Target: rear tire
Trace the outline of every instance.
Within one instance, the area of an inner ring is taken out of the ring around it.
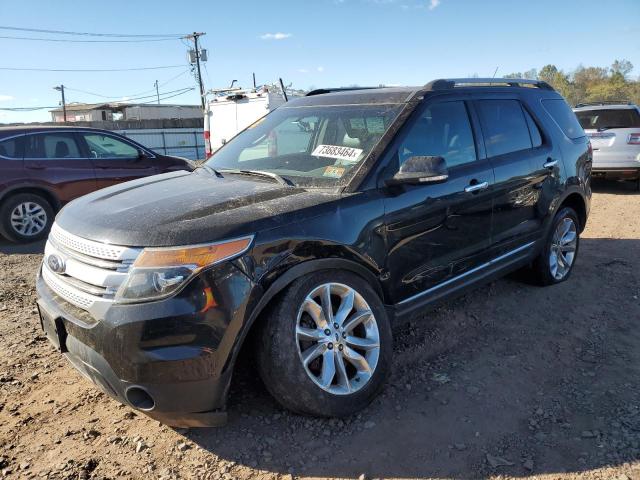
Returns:
[[[5,200],[0,207],[0,234],[12,242],[21,243],[33,242],[45,238],[48,234],[54,219],[54,213],[53,209],[48,201],[40,195],[29,193],[21,193],[12,196]]]
[[[543,286],[556,284],[565,281],[569,278],[578,255],[579,246],[580,222],[576,213],[572,208],[564,207],[555,216],[544,246],[540,254],[533,262],[532,268],[536,282]]]
[[[269,309],[258,338],[257,360],[259,372],[268,390],[281,405],[295,412],[325,417],[350,415],[366,407],[381,389],[390,371],[392,352],[392,335],[390,325],[382,302],[370,285],[357,275],[345,271],[325,270],[304,276],[293,282]]]

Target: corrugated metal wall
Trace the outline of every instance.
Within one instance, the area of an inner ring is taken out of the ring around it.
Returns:
[[[205,151],[203,129],[187,128],[176,128],[172,129],[137,129],[115,130],[114,131],[128,137],[152,150],[162,154],[184,157],[193,160],[199,160],[204,159]]]

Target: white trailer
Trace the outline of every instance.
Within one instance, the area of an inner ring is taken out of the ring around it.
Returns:
[[[285,98],[277,88],[264,86],[256,89],[244,89],[240,88],[210,91],[205,107],[204,118],[204,134],[206,157],[210,156],[219,148],[238,133],[259,119],[285,102]]]

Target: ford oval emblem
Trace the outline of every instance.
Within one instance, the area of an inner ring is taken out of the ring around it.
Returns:
[[[56,273],[60,274],[64,273],[65,269],[65,263],[64,259],[60,256],[56,254],[50,254],[47,259],[47,264],[50,270]]]

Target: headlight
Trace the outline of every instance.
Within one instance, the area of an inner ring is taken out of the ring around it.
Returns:
[[[127,278],[118,290],[115,296],[115,301],[122,303],[155,300],[173,294],[194,276],[205,268],[240,255],[248,249],[254,237],[250,236],[224,242],[186,247],[154,248],[145,248],[140,254],[133,264]]]

